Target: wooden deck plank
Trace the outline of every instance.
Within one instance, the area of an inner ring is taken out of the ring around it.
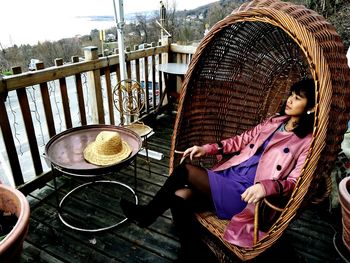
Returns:
[[[22,262],[27,262],[46,263],[48,262],[53,263],[62,263],[65,261],[62,261],[37,247],[34,246],[26,241],[25,240],[23,247],[23,251],[21,259]]]
[[[74,251],[77,242],[81,243],[78,247],[81,252],[93,250],[97,257],[107,256],[110,258],[119,259],[124,262],[135,262],[134,259],[140,257],[152,258],[156,262],[167,262],[170,260],[168,259],[163,260],[160,255],[164,251],[159,249],[162,248],[176,251],[175,241],[171,242],[171,239],[166,240],[159,235],[153,233],[140,228],[133,224],[126,224],[112,230],[96,233],[87,233],[71,230],[66,227],[62,226],[62,224],[55,215],[56,210],[54,206],[44,205],[46,206],[41,206],[33,216],[33,219],[41,223],[41,225],[35,225],[31,226],[39,236],[37,237],[48,235],[47,232],[53,232],[55,236],[58,233],[63,234],[66,239],[72,239],[68,243],[62,246],[68,249]],[[31,235],[32,241],[37,242],[35,239],[35,235]],[[56,251],[54,252],[50,252],[60,255],[61,251]],[[141,235],[145,237],[141,240],[137,240]],[[52,238],[57,240],[59,237],[49,237]],[[76,219],[85,220],[82,217]],[[175,257],[176,255],[173,254],[169,256]],[[51,246],[51,244],[46,244],[45,246]],[[161,246],[158,244],[160,243],[164,244]],[[70,246],[74,246],[74,248],[70,248]],[[43,228],[44,230],[38,228]]]
[[[164,230],[165,225],[167,228],[171,227],[170,219],[162,218],[157,221],[158,228],[158,232],[147,229],[142,229],[133,224],[125,224],[115,229],[107,231],[112,231],[113,235],[116,238],[122,239],[122,244],[124,241],[124,246],[133,247],[133,251],[142,247],[147,251],[151,250],[152,254],[163,255],[165,258],[167,253],[163,251],[169,251],[167,260],[176,258],[176,252],[179,246],[177,241],[169,235],[164,235],[159,229],[163,227],[163,232],[167,233],[172,232],[168,229]],[[45,205],[41,204],[39,208],[35,209],[31,217],[41,222],[48,220],[47,224],[53,225],[57,228],[61,229],[63,227],[63,231],[67,231],[66,227],[63,226],[61,222],[57,222],[55,194],[53,192],[53,188],[50,196],[46,198]],[[83,215],[84,211],[81,207],[82,203],[75,200],[77,205],[70,209],[77,209],[81,212],[74,215],[77,221],[77,222],[86,220]],[[81,239],[92,234],[68,230],[68,232],[77,232],[76,234],[82,235]],[[59,190],[60,198],[69,190],[64,187],[65,192],[61,192],[61,189]],[[152,260],[148,262],[168,262],[158,259]],[[110,223],[105,217],[103,223]],[[139,237],[142,237],[142,241],[138,241]],[[72,205],[67,203],[65,207]],[[92,213],[92,209],[87,211]],[[105,238],[104,233],[101,237]],[[48,193],[51,191],[47,190],[45,191]],[[96,233],[92,235],[101,235]],[[52,222],[56,220],[56,224]],[[159,221],[163,221],[163,223],[159,223]],[[75,186],[73,183],[71,187]]]

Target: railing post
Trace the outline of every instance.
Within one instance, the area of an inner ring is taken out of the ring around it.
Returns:
[[[0,88],[0,94],[1,96],[4,95],[3,97],[6,98],[7,96],[7,92],[8,94],[6,87],[5,89],[5,85],[1,85]],[[2,83],[3,78],[1,74],[0,76],[0,84],[2,84]]]
[[[74,77],[75,77],[75,81],[78,99],[79,112],[80,116],[81,123],[82,125],[86,125],[87,124],[86,117],[86,113],[85,108],[83,91],[82,84],[81,74],[80,73],[76,73]],[[78,63],[79,61],[79,57],[77,56],[72,56],[71,59],[72,63]]]
[[[104,116],[103,104],[102,89],[100,79],[100,73],[99,69],[87,72],[88,90],[90,100],[91,98],[90,106],[91,104],[92,119],[93,123],[103,124],[105,123]],[[87,61],[98,60],[98,48],[94,46],[84,47],[84,52],[85,60]]]
[[[168,52],[164,53],[161,53],[160,58],[159,64],[165,64],[169,62],[169,56],[171,40],[171,37],[162,35],[164,36],[161,39],[161,45],[164,46],[168,46]],[[160,100],[159,102],[158,109],[163,106],[159,104],[162,104],[161,99],[165,94],[163,94],[165,91],[165,84],[164,73],[158,72],[159,74],[159,96]],[[167,98],[164,99],[166,99],[166,103],[168,103]]]
[[[161,42],[162,46],[169,46],[171,41],[170,42],[170,37],[166,36],[163,36],[163,39],[162,37]],[[161,56],[162,63],[168,63],[169,61],[169,55],[167,54],[170,52],[170,48],[168,53],[163,53],[162,54],[162,58]]]

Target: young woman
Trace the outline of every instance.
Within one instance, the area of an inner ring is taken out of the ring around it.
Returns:
[[[169,208],[173,208],[179,211],[184,210],[184,200],[191,200],[195,197],[211,201],[219,218],[231,220],[225,232],[224,238],[229,242],[244,247],[252,246],[253,233],[254,203],[267,196],[287,196],[293,189],[307,156],[311,140],[314,121],[315,99],[315,91],[314,80],[307,79],[295,83],[291,88],[290,95],[284,104],[279,114],[267,119],[262,123],[240,135],[216,143],[190,147],[184,151],[183,158],[198,158],[211,154],[223,154],[236,153],[233,157],[211,170],[189,164],[182,164],[174,169],[173,173],[148,205],[140,206],[124,200],[120,201],[122,208],[127,217],[135,221],[142,227],[152,224],[159,215]],[[187,224],[183,221],[181,227]],[[187,220],[179,216],[182,221]]]

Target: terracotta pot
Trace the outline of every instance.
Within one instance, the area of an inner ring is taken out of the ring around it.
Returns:
[[[0,184],[0,210],[16,214],[18,219],[16,224],[13,228],[11,232],[7,234],[5,238],[0,242],[0,263],[8,263],[19,262],[23,246],[23,242],[26,236],[28,231],[30,210],[29,204],[26,198],[21,192],[14,188]]]
[[[339,198],[342,210],[343,233],[342,236],[343,242],[345,246],[348,250],[350,253],[350,177],[346,177],[340,182],[339,187]]]

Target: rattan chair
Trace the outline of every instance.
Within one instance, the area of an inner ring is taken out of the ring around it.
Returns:
[[[252,259],[273,245],[282,234],[301,206],[307,202],[320,201],[330,192],[329,176],[346,129],[349,116],[350,91],[349,82],[350,77],[343,45],[334,28],[321,16],[306,7],[278,1],[257,0],[244,4],[230,15],[216,24],[201,42],[189,66],[182,88],[172,141],[170,161],[170,172],[179,162],[180,156],[175,155],[175,150],[183,150],[190,146],[211,143],[230,137],[254,126],[267,117],[279,111],[280,103],[286,96],[292,83],[306,77],[313,78],[316,85],[316,109],[312,143],[306,161],[291,197],[278,218],[262,239],[258,240],[252,248],[243,248],[235,246],[223,240],[223,233],[228,221],[219,219],[211,212],[198,213],[197,218],[204,230],[202,236],[221,262],[234,262],[234,254],[242,260]],[[209,167],[217,162],[216,158],[207,157],[201,160],[202,165]]]

